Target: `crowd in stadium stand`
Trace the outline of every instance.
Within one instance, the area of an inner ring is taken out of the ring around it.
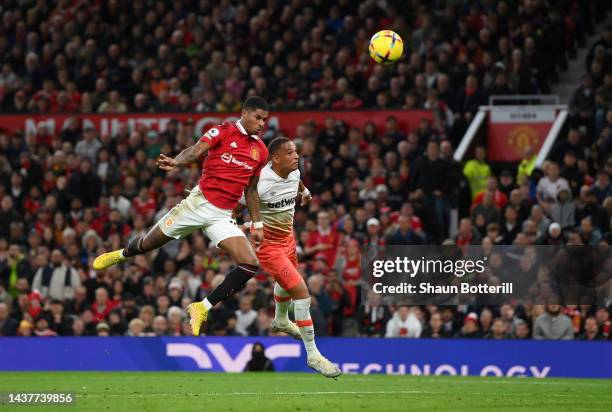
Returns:
[[[459,137],[477,106],[486,102],[489,95],[546,93],[581,45],[608,7],[605,1],[586,2],[572,1],[553,3],[535,0],[488,2],[412,1],[407,8],[404,1],[261,1],[253,0],[240,4],[230,1],[143,1],[77,2],[65,0],[58,3],[3,1],[0,54],[3,58],[0,79],[0,107],[7,112],[61,113],[79,111],[83,113],[236,111],[247,94],[267,96],[275,109],[426,108],[436,111],[435,133]],[[371,64],[367,49],[368,37],[382,27],[395,29],[405,40],[406,59],[391,67]],[[605,40],[588,55],[587,64],[592,79],[589,88],[596,88],[604,82],[603,75],[610,72],[610,32]],[[594,120],[593,94],[575,97],[573,106],[580,121]]]
[[[454,243],[459,245],[496,244],[610,244],[612,208],[612,75],[612,28],[607,28],[588,56],[585,77],[570,102],[571,122],[542,169],[535,168],[534,154],[527,151],[517,170],[487,165],[485,148],[476,148],[473,159],[461,164],[452,160],[453,149],[478,108],[491,94],[545,94],[607,9],[607,2],[563,2],[551,7],[543,1],[461,2],[388,2],[385,10],[374,1],[248,1],[244,3],[196,1],[27,2],[9,1],[0,6],[2,21],[0,32],[0,106],[4,113],[236,112],[245,95],[263,95],[278,109],[426,108],[434,111],[434,120],[404,134],[391,116],[383,133],[370,124],[359,130],[330,117],[322,126],[305,121],[295,132],[303,180],[316,196],[306,209],[297,207],[295,222],[300,266],[313,297],[312,313],[317,335],[577,339],[611,339],[609,308],[589,306],[420,306],[391,307],[375,303],[359,304],[360,255],[362,247]],[[102,272],[93,272],[91,262],[98,254],[124,246],[131,239],[142,234],[196,185],[200,172],[197,166],[165,174],[154,166],[158,153],[177,154],[196,139],[193,123],[172,121],[162,133],[140,126],[132,131],[124,123],[116,135],[103,135],[75,119],[58,135],[41,123],[35,134],[0,132],[0,336],[113,335],[142,336],[191,334],[183,308],[194,299],[204,298],[233,263],[200,234],[167,245],[156,252]],[[273,305],[270,279],[263,273],[233,299],[214,309],[205,332],[211,335],[269,335]],[[406,40],[407,58],[392,66],[373,65],[366,52],[368,36],[381,27],[394,29]]]

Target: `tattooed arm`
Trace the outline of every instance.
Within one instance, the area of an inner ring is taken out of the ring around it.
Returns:
[[[157,161],[157,166],[164,171],[170,171],[177,167],[190,164],[199,159],[203,154],[207,152],[209,148],[209,143],[202,141],[198,141],[197,143],[185,149],[174,158],[169,157],[161,153]]]
[[[259,176],[252,176],[245,190],[245,196],[248,209],[251,217],[252,225],[252,238],[257,246],[263,239],[263,226],[259,226],[262,224],[259,206],[260,199],[257,188]]]

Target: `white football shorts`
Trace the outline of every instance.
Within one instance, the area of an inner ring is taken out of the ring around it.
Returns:
[[[210,240],[214,246],[218,247],[219,243],[227,238],[239,236],[245,237],[244,233],[237,225],[231,215],[232,211],[219,208],[208,201],[201,192],[197,185],[187,197],[169,211],[158,223],[161,230],[166,236],[176,239],[180,239],[187,236],[196,230],[201,229]]]

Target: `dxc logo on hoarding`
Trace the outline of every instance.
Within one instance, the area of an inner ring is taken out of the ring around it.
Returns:
[[[234,359],[221,343],[210,343],[205,345],[208,351],[225,372],[242,372],[251,357],[252,348],[253,344],[246,344]],[[198,345],[186,343],[168,343],[166,346],[166,355],[170,357],[186,357],[190,358],[197,364],[200,369],[213,369],[213,366],[210,355]],[[265,351],[265,355],[272,360],[285,357],[300,357],[301,353],[301,345],[296,343],[289,344],[280,344],[270,345]]]

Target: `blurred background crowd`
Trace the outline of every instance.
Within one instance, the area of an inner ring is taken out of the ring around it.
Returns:
[[[605,29],[586,57],[585,74],[570,102],[571,120],[542,168],[534,168],[534,154],[528,151],[518,167],[487,165],[485,147],[477,147],[472,158],[463,164],[452,160],[453,151],[477,109],[490,95],[546,93],[609,9],[608,2],[483,1],[387,2],[319,1],[156,1],[7,1],[0,6],[0,105],[3,113],[237,112],[245,96],[259,94],[270,101],[274,110],[392,108],[433,110],[434,118],[405,133],[390,116],[383,130],[370,123],[359,129],[330,117],[322,125],[307,121],[290,133],[300,149],[302,179],[316,196],[307,208],[298,208],[295,221],[300,267],[313,296],[312,313],[318,335],[364,336],[610,339],[610,309],[588,305],[576,306],[393,307],[359,303],[360,251],[389,244],[406,245],[437,244],[610,244],[612,209],[612,60],[612,26]],[[233,264],[199,233],[101,273],[92,271],[91,262],[99,253],[119,248],[141,234],[198,183],[199,165],[166,174],[154,167],[157,154],[177,154],[196,140],[193,122],[171,121],[163,132],[122,124],[115,135],[106,135],[92,127],[84,127],[75,116],[60,134],[40,124],[35,133],[0,131],[0,335],[86,335],[191,335],[183,310],[192,300],[204,298]],[[263,273],[234,298],[214,310],[206,331],[209,335],[268,335],[273,314],[272,283]],[[395,30],[405,39],[406,57],[394,66],[374,65],[365,49],[370,35],[382,27]]]

